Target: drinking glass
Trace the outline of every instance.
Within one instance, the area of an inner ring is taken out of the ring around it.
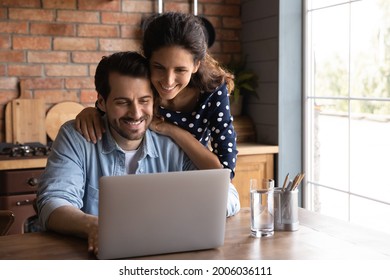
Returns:
[[[257,179],[250,179],[250,197],[251,219],[251,235],[254,237],[266,237],[274,235],[274,181],[271,179],[265,179],[261,181],[261,185],[259,185]]]

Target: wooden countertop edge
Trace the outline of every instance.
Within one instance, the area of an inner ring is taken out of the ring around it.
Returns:
[[[29,168],[43,168],[46,166],[47,158],[33,158],[29,159],[23,158],[23,160],[18,159],[14,159],[0,160],[0,170],[26,169]],[[274,154],[278,153],[278,146],[266,145],[259,144],[255,143],[238,143],[237,146],[238,151],[238,155],[243,155],[266,154]]]
[[[25,158],[22,160],[17,159],[1,160],[0,163],[0,170],[9,170],[18,169],[37,168],[43,168],[46,166],[47,158],[43,158],[25,159]]]
[[[256,143],[238,143],[237,145],[238,155],[244,155],[263,154],[274,154],[278,153],[278,146],[269,145],[265,145]]]

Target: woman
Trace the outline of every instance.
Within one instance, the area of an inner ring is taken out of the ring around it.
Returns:
[[[221,167],[232,169],[231,178],[233,178],[237,155],[236,144],[236,134],[233,126],[228,94],[233,90],[233,75],[223,69],[219,65],[207,52],[207,45],[203,26],[199,19],[193,15],[174,12],[168,12],[151,17],[146,23],[142,47],[144,56],[150,61],[151,82],[160,96],[157,100],[159,117],[154,120],[150,128],[158,133],[169,136],[184,150],[198,168],[203,169],[221,168]],[[99,115],[95,109],[86,108],[76,117],[76,127],[87,139],[96,142],[96,136],[101,137],[102,131]],[[210,149],[206,148],[210,142]]]

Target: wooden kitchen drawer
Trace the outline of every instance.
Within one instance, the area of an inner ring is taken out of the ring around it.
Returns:
[[[36,212],[33,206],[34,201],[36,197],[36,194],[25,194],[23,195],[14,195],[0,196],[0,209],[5,210],[11,210],[14,214],[15,218],[14,222],[8,232],[8,234],[20,234],[24,233],[25,225],[29,218],[36,216]]]
[[[38,185],[38,180],[44,169],[40,168],[41,169],[35,169],[13,170],[6,170],[0,171],[0,195],[6,195],[26,193],[32,193],[36,192]]]

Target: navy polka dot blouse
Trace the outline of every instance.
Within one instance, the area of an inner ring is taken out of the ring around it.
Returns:
[[[230,113],[230,106],[228,93],[226,83],[210,93],[201,93],[198,103],[193,112],[184,112],[168,110],[160,106],[159,109],[160,114],[165,120],[177,125],[188,131],[206,147],[210,140],[212,152],[218,155],[221,163],[224,167],[232,170],[231,177],[233,179],[236,163],[237,154],[236,143],[236,133],[233,126],[233,118]]]

